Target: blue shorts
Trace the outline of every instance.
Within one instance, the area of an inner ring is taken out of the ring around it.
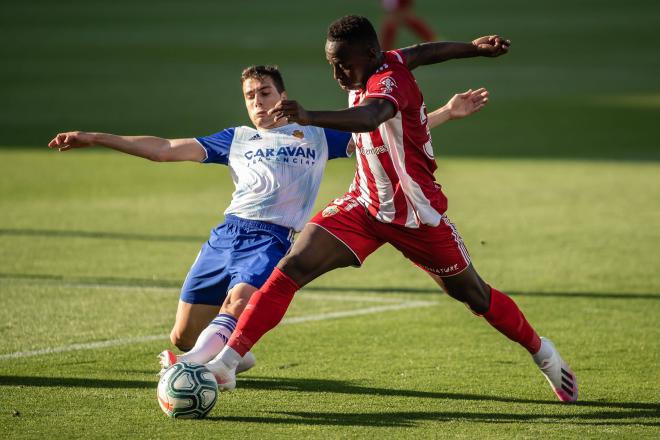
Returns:
[[[221,305],[230,289],[239,283],[247,283],[258,288],[262,286],[276,265],[287,252],[291,245],[292,232],[288,228],[270,223],[253,220],[247,220],[231,215],[226,215],[225,221],[212,230],[208,241],[202,247],[183,284],[180,297],[181,301],[192,304]]]

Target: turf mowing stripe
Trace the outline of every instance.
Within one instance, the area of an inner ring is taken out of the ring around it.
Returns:
[[[364,315],[411,308],[428,307],[437,304],[437,302],[427,301],[412,301],[412,302],[381,306],[377,306],[347,311],[329,312],[316,315],[310,315],[285,319],[282,322],[286,324],[294,324],[313,321],[319,321],[331,319]]]
[[[64,288],[87,289],[112,289],[135,290],[168,291],[180,291],[180,287],[157,286],[121,284],[78,283],[74,283],[66,282],[62,283],[52,280],[46,281],[36,278],[15,278],[7,277],[6,279],[14,281],[23,281],[30,284],[36,284]],[[300,297],[317,300],[342,301],[374,302],[376,303],[395,303],[400,304],[401,298],[389,298],[373,297],[365,296],[364,292],[359,295],[333,295],[312,293],[303,289],[300,292],[305,294]],[[3,278],[0,278],[0,282],[2,282]]]
[[[168,335],[151,335],[131,338],[125,338],[87,343],[82,343],[30,351],[16,352],[0,355],[0,361],[10,359],[16,359],[56,353],[112,347],[169,338]],[[289,318],[285,318],[281,324],[295,324],[358,316],[405,309],[427,307],[437,304],[437,302],[431,301],[412,301],[396,304],[371,307],[346,311],[332,312]]]
[[[0,360],[13,359],[65,352],[83,350],[102,348],[145,342],[155,340],[164,339],[168,337],[168,335],[149,335],[151,336],[146,336],[131,338],[123,338],[112,340],[102,341],[87,343],[74,344],[66,346],[54,347],[31,351],[17,352],[1,355],[0,356]]]

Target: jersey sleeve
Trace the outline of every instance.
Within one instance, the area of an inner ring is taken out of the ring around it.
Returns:
[[[371,76],[367,83],[366,92],[366,98],[379,98],[388,100],[394,104],[398,110],[402,110],[408,106],[409,81],[411,81],[412,76],[405,74],[403,70],[407,68],[403,54],[398,51],[387,52],[387,67]]]
[[[345,158],[351,155],[348,150],[348,145],[352,136],[351,132],[347,132],[324,128],[324,133],[327,141],[328,149],[328,159]]]
[[[235,128],[229,128],[208,136],[194,138],[202,145],[206,153],[207,158],[202,161],[204,163],[215,163],[227,165],[228,164],[230,148],[234,137]]]

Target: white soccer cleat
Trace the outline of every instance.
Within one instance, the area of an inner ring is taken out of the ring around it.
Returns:
[[[230,391],[236,388],[236,370],[228,367],[222,360],[217,358],[204,365],[212,372],[215,377],[218,384],[218,389],[221,391]]]
[[[545,338],[541,337],[541,347],[538,353],[533,356],[534,360],[550,384],[554,392],[561,402],[575,402],[578,397],[578,385],[576,376],[568,365],[562,358],[552,342]]]
[[[236,368],[236,374],[242,373],[254,367],[256,363],[256,358],[252,352],[247,352],[243,357],[239,363]]]
[[[159,362],[161,369],[157,375],[162,376],[165,372],[168,369],[177,362],[177,357],[172,351],[168,349],[169,350],[165,350],[158,355]]]

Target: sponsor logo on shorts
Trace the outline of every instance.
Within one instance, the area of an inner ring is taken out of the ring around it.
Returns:
[[[327,207],[322,211],[322,217],[329,217],[338,213],[339,212],[339,208],[338,207],[334,205],[331,205]]]
[[[459,265],[458,263],[451,266],[444,268],[434,268],[430,267],[420,264],[421,267],[430,272],[435,274],[442,275],[443,275],[457,271],[459,269]]]

